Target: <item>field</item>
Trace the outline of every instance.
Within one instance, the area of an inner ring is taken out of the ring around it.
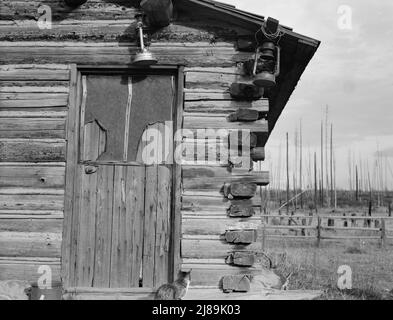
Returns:
[[[299,290],[323,290],[324,294],[320,299],[371,300],[393,299],[393,295],[389,294],[393,287],[393,239],[388,239],[384,247],[381,246],[381,241],[361,238],[373,235],[371,231],[333,230],[328,230],[329,234],[343,236],[341,240],[322,240],[318,246],[317,241],[311,238],[302,240],[302,237],[281,239],[274,239],[267,236],[264,245],[264,251],[273,258],[274,265],[277,273],[285,277],[292,272],[288,289]],[[318,214],[328,216],[368,216],[368,207],[363,203],[352,203],[348,201],[341,207],[336,209],[320,208]],[[352,273],[352,290],[340,291],[337,286],[339,277],[338,268],[344,265],[350,266]],[[375,207],[372,213],[372,217],[388,217],[388,208],[385,206]],[[296,216],[309,215],[313,210],[302,210],[297,207],[296,212],[292,206],[290,213]],[[393,220],[388,220],[386,227],[389,235],[393,235]],[[347,236],[357,235],[352,239],[343,239]],[[278,215],[278,211],[270,214]],[[364,224],[363,219],[359,223]],[[285,213],[285,208],[281,214]]]

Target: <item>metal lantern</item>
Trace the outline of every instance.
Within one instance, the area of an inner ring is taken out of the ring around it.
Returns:
[[[275,45],[271,42],[265,42],[256,50],[253,73],[254,79],[253,83],[257,86],[264,88],[270,88],[276,86],[276,78],[280,73],[280,47]],[[263,68],[261,72],[258,72],[258,63],[260,60],[264,60],[268,62],[275,61],[274,70],[268,70],[267,68]]]
[[[148,66],[152,65],[157,64],[158,61],[150,51],[149,49],[145,47],[144,41],[143,24],[141,18],[139,22],[138,20],[137,28],[139,35],[140,46],[140,50],[136,55],[132,63],[133,65],[140,66]]]

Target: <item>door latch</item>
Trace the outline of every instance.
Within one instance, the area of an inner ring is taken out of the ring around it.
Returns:
[[[97,166],[85,166],[85,173],[88,174],[93,174],[97,172],[98,168]]]

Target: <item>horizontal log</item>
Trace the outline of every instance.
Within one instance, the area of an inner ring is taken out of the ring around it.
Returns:
[[[67,46],[62,42],[14,42],[0,41],[0,63],[24,63],[28,62],[41,63],[57,63],[61,61],[62,63],[95,64],[111,64],[122,65],[130,63],[134,55],[139,49],[136,44],[116,43],[106,43],[103,45],[96,43],[89,45],[82,43],[75,44],[69,41]],[[213,45],[208,42],[193,42],[185,43],[163,42],[153,42],[150,47],[151,52],[156,55],[159,64],[194,66],[232,66],[239,62],[249,60],[253,54],[237,52],[231,42],[218,42]]]
[[[182,166],[182,174],[183,178],[191,179],[200,178],[208,178],[227,177],[232,175],[232,170],[229,168],[217,168],[205,166]]]
[[[262,228],[262,223],[260,218],[229,218],[206,217],[201,217],[183,216],[182,223],[182,233],[186,235],[224,235],[226,231],[230,230],[251,229],[258,229]]]
[[[191,265],[197,265],[201,268],[205,268],[225,270],[237,269],[238,268],[241,270],[244,266],[241,265],[237,266],[232,266],[228,263],[227,259],[218,259],[212,258],[208,259],[184,258],[182,261],[183,265],[188,265],[192,269]],[[229,254],[226,258],[230,256],[233,258],[233,256],[239,257],[251,255],[254,257],[254,264],[255,264],[254,268],[265,269],[270,269],[270,265],[268,264],[264,267],[262,267],[262,263],[265,264],[266,262],[262,260],[267,260],[266,256],[265,254],[251,251],[242,251],[238,252],[236,251]],[[245,266],[250,267],[251,266]]]
[[[268,122],[265,120],[260,120],[252,122],[229,122],[226,117],[226,115],[212,115],[200,113],[183,113],[184,118],[183,125],[185,129],[219,129],[238,130],[242,130],[254,132],[259,133],[268,133]]]
[[[182,270],[188,270],[192,269],[191,278],[191,286],[211,286],[222,287],[222,283],[221,281],[223,276],[232,275],[242,275],[246,274],[253,275],[252,281],[252,287],[254,290],[261,289],[262,281],[267,287],[272,286],[279,286],[281,281],[279,276],[272,270],[264,268],[257,264],[255,267],[241,267],[226,265],[224,259],[189,259],[185,258],[181,267]]]
[[[186,88],[191,89],[201,88],[208,89],[218,89],[229,90],[233,82],[238,82],[247,83],[251,84],[253,80],[250,76],[244,74],[244,69],[240,66],[239,67],[217,68],[204,68],[198,67],[185,69],[186,77],[186,82],[185,84]]]
[[[64,93],[38,93],[22,92],[18,92],[8,93],[0,92],[0,100],[41,100],[48,99],[53,100],[57,99],[65,101],[69,100],[68,99],[68,94]]]
[[[210,101],[205,100],[203,101],[186,101],[184,104],[184,110],[187,112],[193,112],[213,114],[222,114],[226,116],[233,112],[237,111],[240,108],[244,109],[248,109],[260,112],[262,116],[263,115],[268,113],[269,109],[269,105],[263,100],[259,100],[255,102],[240,101],[230,100],[208,100]]]
[[[218,288],[222,288],[223,282],[222,280],[223,276],[232,275],[234,276],[239,275],[251,275],[261,273],[261,269],[242,268],[238,268],[218,269],[200,268],[196,265],[184,265],[181,267],[185,269],[188,267],[192,267],[192,271],[191,275],[192,279],[191,286],[209,286]]]
[[[50,94],[55,93],[68,93],[69,91],[69,86],[58,86],[60,85],[52,86],[43,86],[39,83],[37,83],[37,86],[27,86],[23,85],[23,81],[21,86],[15,86],[17,85],[11,86],[4,86],[4,85],[0,87],[0,93],[8,93],[6,94],[13,93],[11,94],[18,93],[35,93],[33,94],[40,93]],[[6,82],[2,82],[3,85]]]
[[[20,80],[23,81],[34,81],[39,80],[43,81],[58,80],[58,81],[65,80],[69,80],[70,74],[69,70],[63,69],[65,70],[53,70],[49,69],[43,70],[37,65],[37,69],[33,68],[25,69],[13,69],[10,66],[7,71],[4,67],[0,73],[0,81]]]
[[[0,194],[5,195],[64,195],[64,191],[63,189],[59,189],[51,188],[52,189],[46,188],[4,188],[4,187],[0,189]]]
[[[231,166],[229,162],[223,161],[225,162],[216,161],[198,160],[194,160],[180,159],[182,160],[178,163],[181,165],[188,166],[202,166],[221,167],[229,167]]]
[[[55,210],[55,211],[64,209],[64,195],[58,194],[53,195],[39,194],[0,194],[0,210]]]
[[[30,162],[65,161],[65,140],[32,140],[28,139],[24,140],[4,139],[0,139],[0,156],[1,154],[0,162]]]
[[[92,300],[90,301],[99,300],[123,300],[153,300],[155,295],[155,290],[148,288],[134,288],[130,289],[126,288],[122,289],[110,288],[109,289],[103,288],[69,288],[65,290],[63,297],[64,300]]]
[[[269,172],[257,172],[235,173],[227,172],[225,176],[224,171],[227,168],[215,168],[218,170],[215,172],[214,168],[202,169],[199,167],[194,167],[199,169],[194,171],[187,165],[187,169],[183,169],[184,174],[183,179],[183,188],[186,190],[196,190],[200,189],[215,190],[221,190],[224,186],[225,183],[236,183],[249,183],[261,185],[269,185]],[[194,174],[194,172],[201,172],[202,176],[198,176],[198,174]],[[210,177],[206,175],[210,173]],[[206,172],[204,176],[202,173]]]
[[[18,109],[4,110],[0,110],[0,118],[40,118],[38,119],[45,118],[56,118],[58,119],[66,117],[68,112],[66,107],[57,107],[55,108],[31,108],[26,110]]]
[[[25,20],[19,25],[15,25],[14,21],[11,21],[14,25],[2,25],[0,29],[0,40],[5,41],[62,41],[66,40],[71,41],[97,41],[98,38],[101,41],[135,41],[135,29],[128,27],[135,22],[128,17],[125,19],[115,20],[113,18],[100,21],[79,20],[67,19],[60,22],[52,21],[52,29],[38,29],[36,21],[31,21]],[[23,62],[29,62],[28,60]]]
[[[56,20],[67,18],[78,19],[103,20],[110,18],[111,14],[116,17],[120,18],[124,18],[130,15],[134,16],[139,10],[131,6],[125,6],[129,4],[123,0],[119,0],[108,3],[104,1],[62,0],[29,1],[23,0],[17,1],[3,0],[0,7],[1,13],[0,17],[5,18],[15,15],[15,19],[34,19],[36,20],[41,16],[37,9],[43,4],[50,5],[53,13],[53,20],[58,21]],[[77,6],[83,4],[81,7]]]
[[[35,139],[39,138],[44,139],[57,139],[55,138],[64,139],[65,137],[65,127],[66,123],[64,118],[57,119],[53,118],[46,119],[34,118],[0,118],[0,134],[2,138],[24,138]]]
[[[50,218],[46,217],[34,216],[8,216],[0,215],[0,232],[20,232],[53,233],[62,234],[63,219],[63,215],[57,216],[53,216]]]
[[[213,218],[221,219],[225,219],[229,217],[232,218],[248,218],[246,217],[231,217],[229,210],[231,206],[238,206],[240,207],[245,206],[249,206],[253,209],[255,213],[251,218],[258,218],[260,221],[262,217],[260,210],[260,205],[253,205],[253,198],[248,200],[233,200],[220,207],[207,207],[207,209],[193,210],[194,211],[189,210],[185,210],[181,211],[182,215],[186,218],[186,217],[195,218],[200,218],[215,219]]]
[[[29,11],[26,6],[21,7],[19,12],[7,12],[0,20],[0,39],[11,41],[62,41],[66,40],[75,41],[117,41],[135,41],[136,37],[135,28],[129,26],[135,26],[135,15],[141,12],[138,8],[132,7],[128,0],[117,0],[110,3],[105,1],[89,1],[80,8],[73,10],[64,5],[63,0],[58,0],[59,6],[54,5],[53,0],[49,4],[52,9],[52,29],[38,29],[37,24],[39,4],[35,1],[36,5],[35,10]],[[207,29],[205,20],[195,21],[185,21],[173,22],[168,26],[155,31],[151,38],[156,41],[178,41],[211,41],[212,37],[218,35],[222,39],[235,40],[238,27],[233,24],[226,24],[221,21],[210,21]],[[96,8],[91,8],[92,4]]]
[[[50,70],[55,71],[62,70],[65,72],[66,70],[70,70],[70,66],[67,64],[8,64],[6,65],[0,65],[0,71],[23,71],[27,72],[30,70],[39,70],[44,72],[45,71]]]
[[[0,187],[20,187],[43,188],[63,188],[65,184],[65,166],[49,166],[37,164],[31,165],[22,164],[22,165],[9,164],[7,165],[0,165]]]
[[[259,252],[261,249],[261,243],[255,242],[249,245],[240,245],[230,244],[218,237],[215,239],[203,239],[202,235],[195,238],[185,238],[184,235],[181,242],[182,252],[182,257],[185,258],[220,258],[224,260],[231,252],[236,251],[254,251]]]
[[[188,293],[183,300],[191,300],[214,301],[223,301],[227,300],[231,303],[238,300],[250,301],[255,300],[255,301],[268,300],[272,301],[283,300],[291,300],[295,301],[306,300],[314,300],[319,298],[323,295],[323,291],[311,290],[280,290],[280,286],[275,286],[276,290],[269,289],[265,289],[273,286],[269,285],[263,285],[266,281],[266,280],[259,282],[261,283],[256,290],[252,290],[248,293],[230,293],[232,294],[223,293],[221,289],[217,288],[190,288]]]
[[[217,212],[225,212],[227,215],[227,211],[231,204],[235,204],[240,202],[234,200],[230,200],[225,198],[221,195],[211,195],[209,196],[194,192],[183,192],[182,199],[182,210],[187,211],[194,211],[198,212],[206,210],[213,210]],[[255,197],[249,200],[253,206],[260,206],[262,203],[260,197]]]
[[[49,218],[53,216],[59,217],[63,217],[63,211],[61,210],[26,210],[4,209],[0,209],[0,216],[5,216],[9,217],[11,216],[13,217],[20,216],[22,219],[24,215],[29,217],[32,216],[36,216],[45,218]]]
[[[221,140],[213,139],[202,140],[204,139],[184,139],[182,142],[182,158],[179,160],[183,163],[194,161],[202,162],[206,161],[211,162],[218,162],[217,165],[228,165],[229,161],[228,146],[228,141],[224,138]]]
[[[55,80],[49,81],[33,81],[35,80],[28,81],[12,80],[6,81],[2,80],[4,81],[0,81],[1,86],[0,88],[4,88],[2,92],[51,92],[51,88],[57,88],[53,90],[63,90],[61,91],[55,91],[53,92],[65,93],[69,92],[69,81],[53,81]],[[30,91],[24,91],[24,88],[28,88],[26,89]],[[66,88],[64,89],[56,89],[58,88]],[[46,90],[45,88],[49,88]]]
[[[185,89],[185,111],[201,112],[205,111],[214,113],[235,111],[239,108],[246,108],[259,111],[265,113],[269,111],[269,103],[268,99],[261,99],[254,101],[235,101],[227,91],[222,90],[196,89]]]
[[[60,107],[67,106],[68,100],[68,98],[63,98],[59,97],[61,98],[55,98],[51,99],[49,98],[33,100],[34,99],[28,100],[0,100],[0,107],[3,108],[34,108],[55,107]]]
[[[19,257],[0,257],[0,281],[11,280],[20,280],[27,281],[31,283],[36,282],[42,274],[38,272],[38,268],[43,265],[47,265],[51,268],[52,276],[52,281],[60,281],[60,260],[59,258]]]
[[[0,256],[10,256],[17,257],[21,256],[32,257],[60,257],[61,234],[55,233],[39,233],[27,232],[29,233],[21,232],[0,232]]]

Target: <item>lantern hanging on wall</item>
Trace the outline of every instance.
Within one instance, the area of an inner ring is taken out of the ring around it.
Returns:
[[[275,45],[272,41],[265,41],[261,46],[257,48],[255,55],[254,65],[253,72],[254,79],[253,83],[258,87],[269,88],[276,86],[276,79],[280,73],[280,47]]]
[[[150,51],[145,45],[144,41],[143,22],[142,14],[138,19],[137,26],[137,32],[139,37],[140,47],[140,51],[136,54],[132,64],[138,66],[148,66],[156,64],[158,61]]]

